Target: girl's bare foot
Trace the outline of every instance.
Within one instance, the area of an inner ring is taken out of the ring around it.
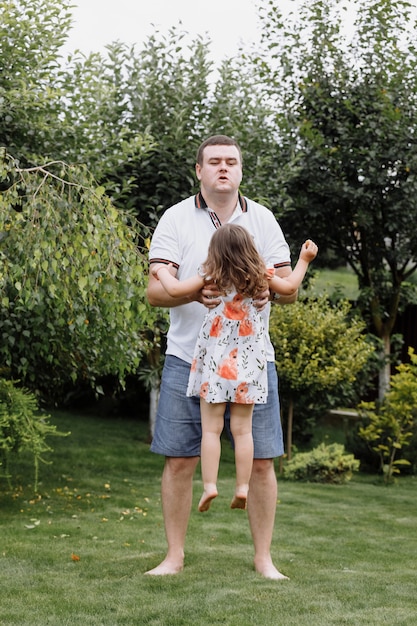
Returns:
[[[205,489],[201,498],[199,502],[198,509],[200,512],[204,512],[208,510],[210,507],[212,501],[218,494],[217,489],[214,488],[209,490]]]
[[[231,503],[231,509],[246,509],[249,486],[248,484],[241,484],[236,486],[235,493]]]
[[[246,509],[247,501],[247,496],[241,496],[235,495],[232,500],[231,504],[231,508],[234,509]]]

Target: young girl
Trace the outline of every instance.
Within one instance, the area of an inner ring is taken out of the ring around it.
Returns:
[[[150,271],[161,283],[171,297],[182,297],[190,295],[201,289],[206,284],[215,284],[221,295],[221,303],[206,314],[198,338],[191,367],[187,396],[200,396],[202,430],[201,463],[204,491],[198,506],[199,511],[208,511],[212,500],[219,494],[216,487],[221,448],[220,437],[223,429],[226,404],[230,403],[230,426],[235,445],[236,486],[231,508],[245,509],[253,460],[252,417],[254,403],[266,403],[267,391],[267,375],[265,345],[265,331],[263,321],[252,300],[268,288],[281,295],[291,295],[299,288],[309,264],[317,254],[317,246],[309,239],[303,244],[298,262],[289,277],[282,278],[275,276],[273,268],[269,271],[256,248],[252,236],[242,226],[226,223],[216,230],[210,242],[207,259],[199,269],[197,275],[180,281],[170,273],[170,266],[165,264],[154,264]]]

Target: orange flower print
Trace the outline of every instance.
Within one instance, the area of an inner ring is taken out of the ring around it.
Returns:
[[[219,336],[222,329],[222,320],[221,316],[216,316],[213,320],[210,328],[210,332],[209,333],[210,337],[217,337]]]
[[[253,400],[248,396],[248,384],[243,382],[238,385],[236,389],[235,397],[234,402],[240,404],[252,404]]]
[[[243,304],[243,296],[240,294],[236,294],[232,301],[225,302],[224,310],[224,314],[226,318],[234,320],[240,320],[244,319],[247,315],[248,310],[246,304]]]
[[[236,347],[230,353],[227,358],[222,361],[219,365],[217,370],[217,374],[221,377],[230,380],[236,380],[238,375],[237,364],[237,355],[238,351]]]
[[[242,320],[239,326],[239,330],[238,335],[243,337],[244,336],[250,336],[255,334],[254,329],[252,323],[250,319],[246,319]]]
[[[195,372],[197,368],[197,360],[195,357],[192,361],[191,367],[190,371],[193,372]]]
[[[199,394],[202,399],[206,398],[209,390],[209,386],[208,382],[203,382],[200,388],[200,394]]]

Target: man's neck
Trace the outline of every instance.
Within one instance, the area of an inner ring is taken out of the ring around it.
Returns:
[[[226,223],[232,216],[238,203],[239,197],[238,192],[234,192],[233,194],[207,194],[206,190],[202,190],[201,192],[208,207],[215,212],[217,216],[222,223]]]

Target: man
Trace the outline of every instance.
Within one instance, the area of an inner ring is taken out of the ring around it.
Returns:
[[[201,436],[199,397],[186,398],[186,388],[195,345],[206,307],[215,307],[219,302],[214,285],[204,288],[193,297],[180,300],[170,298],[156,278],[150,275],[147,294],[150,304],[154,306],[171,307],[167,347],[154,435],[151,450],[166,457],[162,480],[162,503],[168,549],[165,559],[146,574],[153,575],[176,574],[183,569],[185,539],[192,503],[193,476],[199,460]],[[181,279],[194,275],[199,265],[205,260],[210,239],[215,229],[228,222],[234,222],[243,226],[253,235],[255,243],[267,266],[274,266],[277,275],[286,276],[291,272],[289,249],[281,230],[271,211],[260,205],[241,196],[239,190],[242,177],[242,154],[236,141],[226,136],[218,135],[209,138],[201,145],[197,153],[196,174],[200,184],[200,192],[170,208],[163,215],[155,231],[150,248],[150,262],[171,264],[172,272]],[[269,391],[267,404],[255,406],[253,418],[254,459],[248,499],[248,516],[255,550],[254,563],[257,572],[269,579],[286,579],[272,562],[270,551],[274,525],[277,496],[277,485],[273,458],[284,454],[280,419],[277,378],[274,363],[274,352],[268,338],[267,350]],[[257,304],[268,328],[270,293],[266,292],[260,295]],[[280,303],[293,302],[296,295],[280,298]]]

